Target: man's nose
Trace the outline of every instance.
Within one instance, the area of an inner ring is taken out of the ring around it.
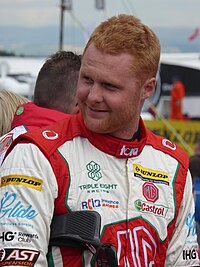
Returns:
[[[93,84],[93,86],[91,86],[88,96],[88,100],[92,102],[90,103],[97,103],[97,102],[99,103],[103,101],[103,91],[101,87],[99,87],[101,86],[97,84]]]

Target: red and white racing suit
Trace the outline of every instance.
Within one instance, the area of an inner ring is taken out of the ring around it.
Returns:
[[[29,266],[44,267],[48,266],[61,267],[71,267],[90,266],[92,256],[89,251],[82,252],[75,248],[64,248],[52,247],[47,256],[51,222],[54,214],[61,214],[77,210],[96,210],[101,216],[101,242],[106,243],[112,243],[117,252],[118,266],[135,267],[150,267],[199,266],[194,218],[194,203],[192,193],[192,183],[191,176],[188,170],[188,158],[184,151],[166,139],[155,135],[145,128],[141,119],[139,129],[141,139],[130,142],[91,132],[85,128],[81,114],[77,114],[44,128],[35,130],[19,137],[18,142],[6,158],[1,168],[0,207],[0,225],[1,233],[0,237],[1,247],[0,266]]]

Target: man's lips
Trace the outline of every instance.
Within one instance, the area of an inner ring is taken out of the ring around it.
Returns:
[[[94,108],[87,106],[87,107],[86,111],[89,116],[94,117],[98,117],[106,114],[108,111],[106,110]]]
[[[96,107],[92,107],[88,105],[85,106],[90,110],[97,112],[108,112],[108,110],[106,109],[104,109]]]

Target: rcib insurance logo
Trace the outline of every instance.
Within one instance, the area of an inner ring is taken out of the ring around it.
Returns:
[[[91,198],[84,201],[83,201],[81,205],[81,209],[92,210],[96,208],[100,208],[101,207],[105,208],[106,206],[106,208],[117,209],[119,208],[119,204],[120,204],[118,200],[99,199],[95,199]]]
[[[27,249],[9,248],[3,248],[1,249],[0,250],[0,266],[34,266],[40,254],[40,252],[38,251]]]

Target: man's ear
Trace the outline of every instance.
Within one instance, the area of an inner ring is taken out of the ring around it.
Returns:
[[[77,114],[79,111],[79,107],[77,102],[72,109],[72,113],[71,111],[72,114]]]
[[[151,78],[147,80],[143,86],[142,91],[142,97],[144,100],[152,96],[155,90],[156,80],[156,78]]]

